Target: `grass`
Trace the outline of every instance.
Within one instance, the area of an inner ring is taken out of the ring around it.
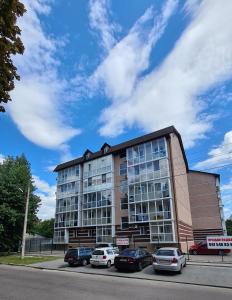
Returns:
[[[10,255],[8,256],[1,256],[0,259],[0,264],[6,264],[23,265],[27,265],[35,263],[50,261],[55,260],[60,258],[62,257],[54,256],[41,256],[43,257],[35,256],[25,256],[24,259],[21,259],[21,257],[17,255]]]

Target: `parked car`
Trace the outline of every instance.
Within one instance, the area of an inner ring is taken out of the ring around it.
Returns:
[[[207,243],[206,241],[202,241],[202,242],[192,245],[189,250],[189,253],[193,255],[201,254],[216,255],[221,255],[230,253],[230,250],[228,249],[208,249],[207,247]]]
[[[90,263],[90,260],[93,250],[92,248],[82,247],[80,248],[74,248],[68,249],[67,253],[66,253],[64,258],[64,262],[69,262],[67,263],[71,266],[78,265],[82,265],[84,266]]]
[[[115,268],[120,271],[121,270],[127,270],[140,271],[145,267],[152,264],[153,259],[152,255],[145,250],[141,249],[125,249],[117,256],[115,258],[114,265],[115,263]]]
[[[176,248],[172,248],[164,247],[165,248],[161,248],[154,254],[153,259],[153,267],[155,272],[163,270],[166,271],[174,271],[180,273],[182,272],[182,268],[186,266],[186,258],[182,253],[180,249]]]
[[[92,254],[92,258],[90,259],[90,263],[92,267],[99,266],[107,266],[109,269],[113,263],[114,264],[115,257],[118,255],[118,251],[113,248],[108,248],[108,247],[106,248],[98,248],[94,250]]]

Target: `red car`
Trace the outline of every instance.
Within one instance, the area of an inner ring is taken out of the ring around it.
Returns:
[[[203,241],[197,244],[192,245],[189,250],[189,253],[195,255],[199,254],[218,255],[226,254],[230,253],[230,250],[228,249],[208,249],[207,246],[207,242],[205,241]]]

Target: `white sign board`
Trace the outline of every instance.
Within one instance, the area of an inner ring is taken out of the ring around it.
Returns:
[[[117,238],[116,240],[116,244],[119,245],[129,245],[129,238]]]
[[[208,249],[232,249],[232,236],[208,236],[207,239],[207,245]]]

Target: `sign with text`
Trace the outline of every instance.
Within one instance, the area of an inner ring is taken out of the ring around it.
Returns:
[[[118,245],[122,245],[120,246],[125,245],[129,245],[129,238],[117,238],[116,240],[116,244]]]
[[[207,239],[207,245],[208,249],[232,249],[232,236],[208,236]]]

